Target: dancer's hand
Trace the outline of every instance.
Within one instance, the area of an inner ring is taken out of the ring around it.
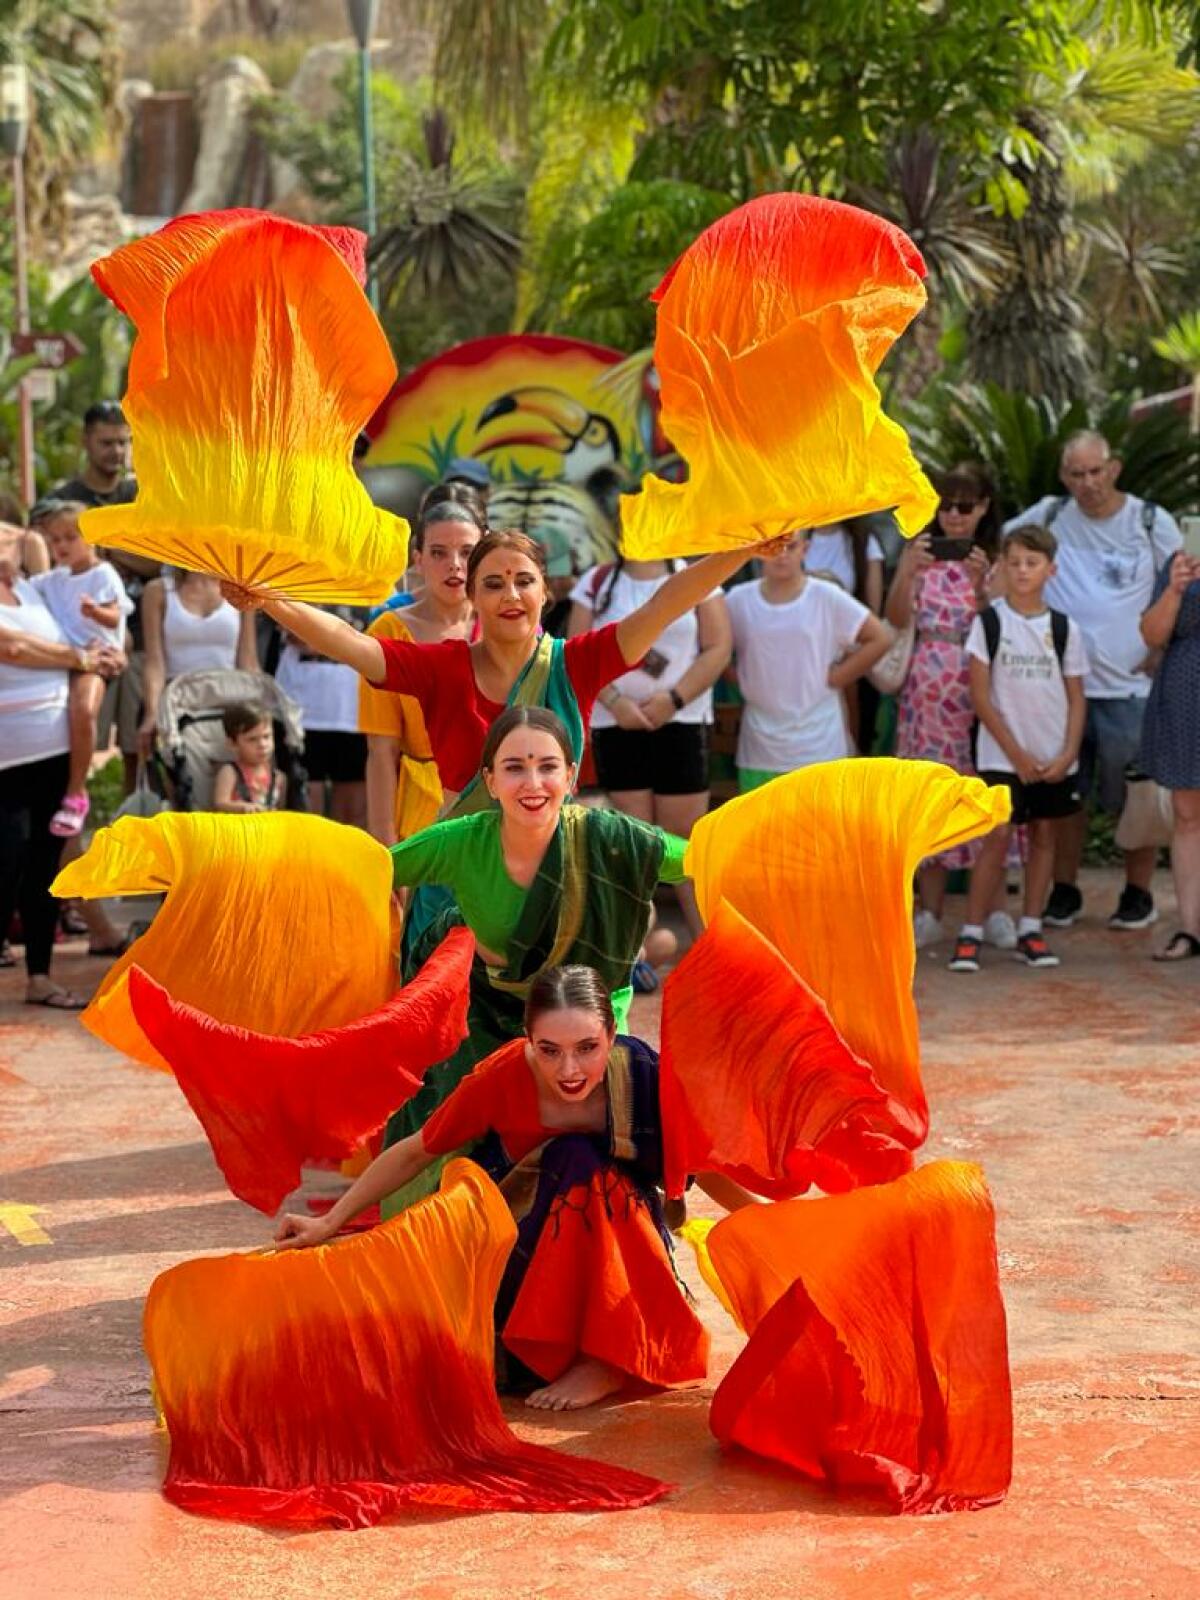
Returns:
[[[269,597],[265,592],[253,589],[229,580],[220,580],[219,587],[222,597],[239,612],[260,610]]]
[[[274,1236],[275,1247],[279,1251],[298,1248],[309,1248],[326,1242],[334,1235],[326,1218],[316,1218],[286,1213],[280,1220]]]
[[[749,547],[747,554],[747,558],[757,558],[763,560],[770,560],[784,553],[789,547],[795,535],[791,531],[760,542]]]

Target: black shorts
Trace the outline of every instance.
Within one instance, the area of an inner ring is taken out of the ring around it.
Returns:
[[[1057,782],[1037,782],[1026,784],[1009,772],[991,771],[978,774],[988,786],[1006,786],[1012,794],[1012,825],[1020,825],[1037,820],[1052,820],[1074,815],[1083,808],[1078,776],[1074,774]]]
[[[707,724],[671,722],[654,731],[631,731],[619,728],[602,728],[592,730],[592,746],[597,775],[601,787],[608,792],[649,791],[661,796],[677,796],[697,794],[709,790]]]
[[[310,781],[330,780],[334,783],[351,783],[364,781],[367,755],[366,737],[359,733],[322,730],[306,730],[303,762]]]

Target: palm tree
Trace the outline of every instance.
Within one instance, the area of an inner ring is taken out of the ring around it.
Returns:
[[[1012,265],[997,295],[977,305],[970,320],[970,367],[973,376],[1008,389],[1042,395],[1062,406],[1089,393],[1093,368],[1077,286],[1079,273],[1074,211],[1076,200],[1110,191],[1120,175],[1157,147],[1180,145],[1200,117],[1200,77],[1178,64],[1176,41],[1149,8],[1132,0],[1098,9],[1087,0],[1075,0],[1076,51],[1054,70],[1048,66],[1028,80],[1028,106],[1018,119],[1022,136],[1012,143],[993,191]]]
[[[114,0],[12,0],[5,16],[0,17],[0,61],[24,61],[29,74],[32,105],[31,129],[26,159],[29,228],[34,238],[60,222],[68,174],[89,156],[112,122],[119,83]]]

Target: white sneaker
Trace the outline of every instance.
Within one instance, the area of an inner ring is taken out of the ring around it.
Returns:
[[[945,936],[942,922],[929,911],[921,907],[914,915],[914,936],[916,947],[922,949],[936,944],[942,940]]]
[[[1005,912],[995,911],[985,918],[983,940],[1000,950],[1008,951],[1017,949],[1018,940],[1017,929],[1012,917]]]

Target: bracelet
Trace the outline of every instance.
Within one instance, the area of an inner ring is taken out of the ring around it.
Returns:
[[[682,711],[688,702],[680,695],[677,688],[671,687],[668,692],[674,706],[676,712]]]
[[[607,710],[611,711],[617,702],[623,697],[619,691],[611,688],[603,692],[598,697],[602,706]]]

